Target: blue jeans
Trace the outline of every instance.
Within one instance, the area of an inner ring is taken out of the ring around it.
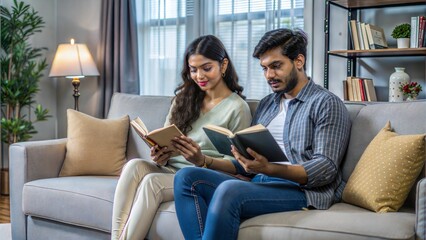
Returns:
[[[178,171],[174,180],[174,196],[177,215],[181,229],[185,238],[189,240],[198,239],[237,239],[241,220],[247,219],[263,214],[296,210],[300,210],[307,206],[305,194],[297,183],[279,178],[274,178],[259,174],[254,177],[250,182],[241,180],[229,175],[209,169],[192,167],[188,167]]]

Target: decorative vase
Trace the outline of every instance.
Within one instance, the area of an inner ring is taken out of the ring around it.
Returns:
[[[399,86],[403,83],[409,83],[410,81],[410,76],[405,72],[405,68],[399,67],[395,67],[395,72],[390,75],[389,82],[389,102],[401,102],[404,100],[402,91],[399,90]]]
[[[417,94],[412,94],[414,95],[409,95],[406,100],[407,101],[412,101],[417,100]]]
[[[397,41],[397,48],[409,48],[410,46],[410,38],[398,38]]]

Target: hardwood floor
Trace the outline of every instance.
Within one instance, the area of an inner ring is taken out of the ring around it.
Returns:
[[[10,223],[10,200],[9,196],[6,196],[0,195],[0,224],[3,223]]]

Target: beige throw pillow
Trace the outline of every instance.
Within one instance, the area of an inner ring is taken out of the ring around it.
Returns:
[[[119,175],[125,162],[125,156],[129,125],[129,117],[125,116],[119,119],[98,119],[74,110],[67,109],[68,127],[68,137],[66,147],[66,156],[62,168],[60,172],[60,176],[89,175]]]
[[[348,181],[343,193],[343,201],[377,212],[389,212],[398,211],[405,201],[409,192],[412,187],[422,168],[425,160],[425,134],[413,135],[399,135],[391,130],[390,122],[388,122],[384,128],[378,133],[368,146],[361,157]]]

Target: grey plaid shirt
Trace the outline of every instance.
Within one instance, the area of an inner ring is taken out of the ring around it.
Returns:
[[[335,202],[340,201],[344,185],[340,168],[340,164],[348,144],[350,133],[350,121],[348,112],[342,101],[336,96],[327,90],[310,80],[293,100],[290,101],[285,121],[283,136],[284,146],[289,159],[292,164],[299,164],[304,167],[308,177],[308,183],[302,187],[306,194],[308,206],[312,206],[318,209],[327,209]],[[252,121],[252,125],[260,123],[267,126],[275,116],[279,113],[280,103],[283,93],[272,93],[261,100]]]

